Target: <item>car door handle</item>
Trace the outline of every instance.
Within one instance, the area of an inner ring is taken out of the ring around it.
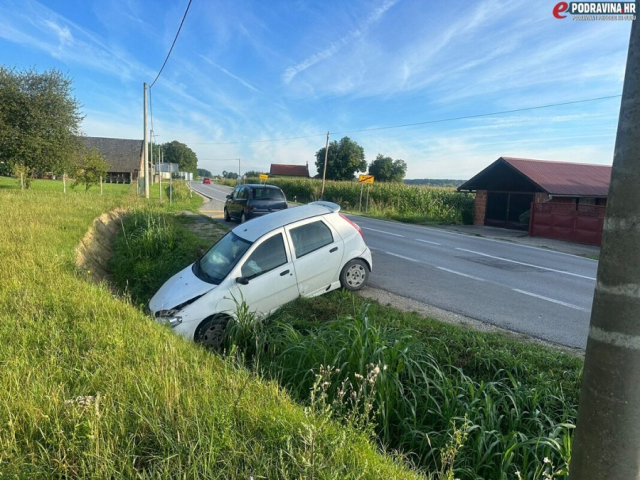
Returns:
[[[284,276],[290,273],[290,270],[286,270],[282,272],[281,271],[280,276]]]
[[[338,247],[335,247],[331,249],[330,252],[331,253],[336,252],[338,249]]]

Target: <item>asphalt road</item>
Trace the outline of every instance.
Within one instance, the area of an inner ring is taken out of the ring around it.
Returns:
[[[362,227],[367,244],[373,252],[374,269],[369,281],[370,286],[506,329],[574,348],[585,348],[587,338],[597,267],[596,261],[585,258],[544,249],[450,232],[445,230],[378,220],[356,216],[350,216]],[[202,209],[213,216],[222,216],[222,205],[231,188],[217,185],[204,185],[193,182],[192,188],[214,199]]]

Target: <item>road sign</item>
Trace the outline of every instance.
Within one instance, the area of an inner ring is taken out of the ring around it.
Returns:
[[[262,180],[266,180],[268,179],[268,175],[266,174],[259,174],[259,179]]]
[[[371,184],[374,183],[374,176],[372,175],[368,175],[360,174],[359,177],[359,182],[362,183],[367,183]]]

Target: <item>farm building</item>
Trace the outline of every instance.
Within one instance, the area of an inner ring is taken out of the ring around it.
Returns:
[[[132,183],[136,182],[143,168],[142,158],[143,158],[143,140],[120,139],[97,137],[79,137],[86,150],[97,149],[109,167],[105,181],[107,183]]]
[[[298,177],[309,178],[309,173],[308,164],[304,165],[275,164],[274,164],[271,164],[269,176],[272,177]]]
[[[530,235],[596,245],[600,245],[612,166],[591,164],[584,164],[505,157],[500,158],[459,187],[458,191],[475,191],[474,224],[517,229],[528,230]]]

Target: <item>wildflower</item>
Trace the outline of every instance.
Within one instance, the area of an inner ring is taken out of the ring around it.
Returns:
[[[550,463],[551,462],[549,458],[548,457],[544,457],[543,463],[544,461],[545,465],[546,463]]]

